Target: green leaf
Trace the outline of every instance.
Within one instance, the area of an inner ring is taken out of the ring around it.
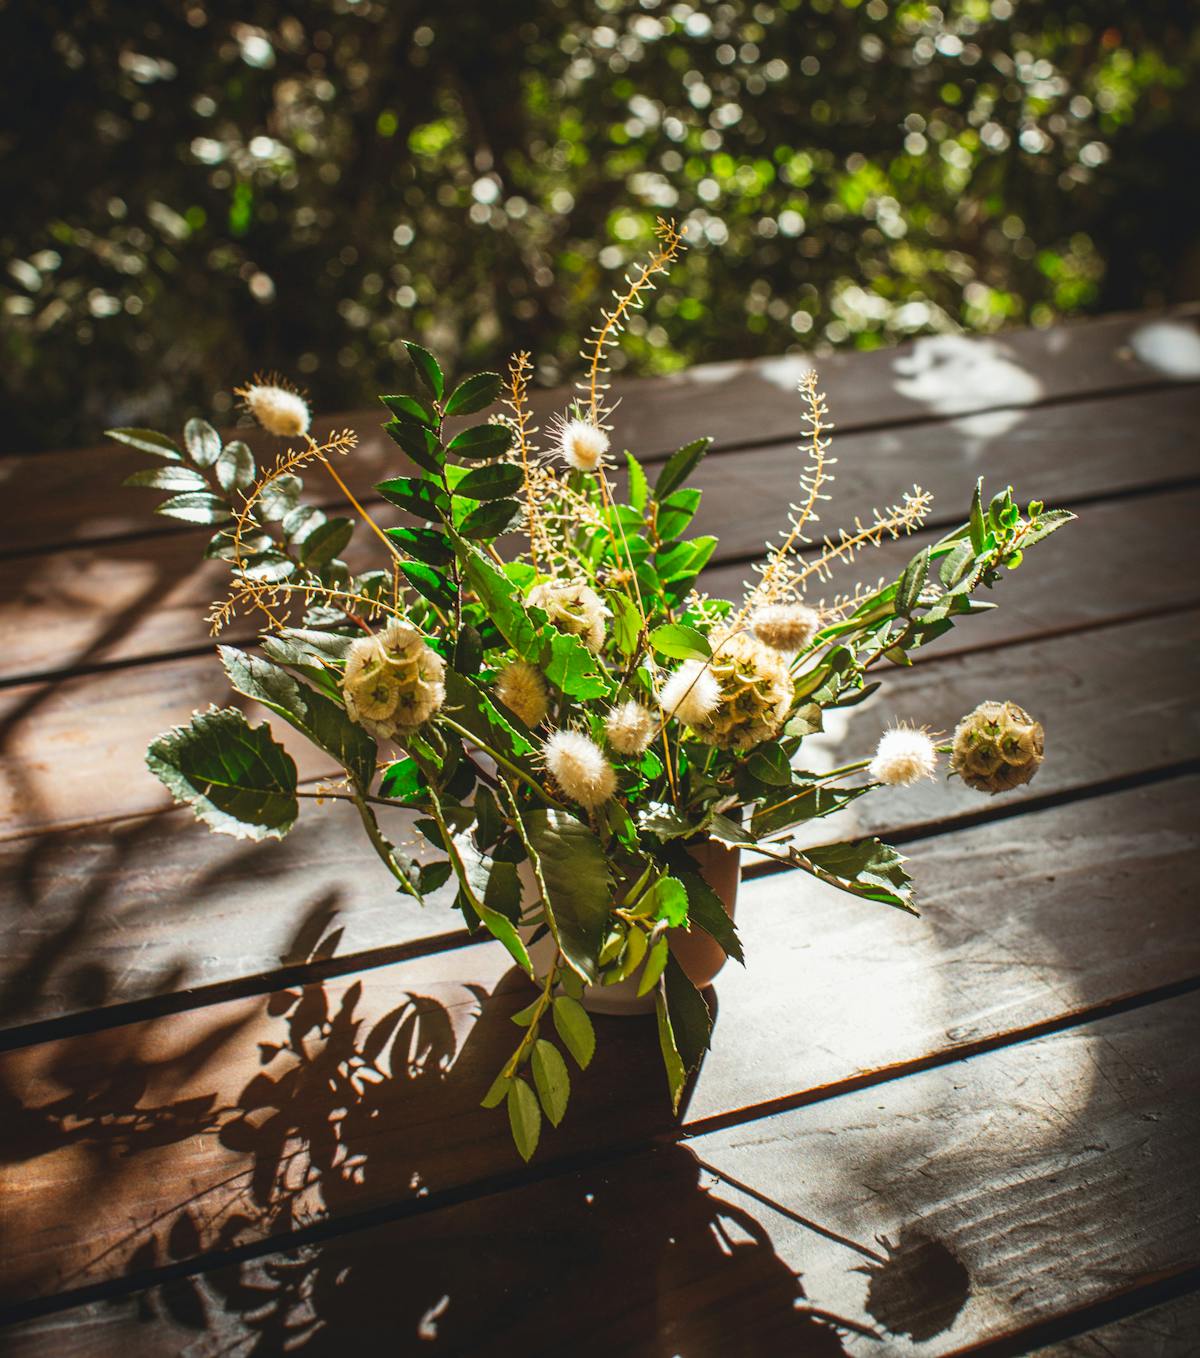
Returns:
[[[943,585],[948,588],[956,586],[966,574],[975,558],[974,550],[969,540],[964,540],[957,543],[940,564],[940,577]]]
[[[414,396],[406,394],[381,395],[380,400],[396,419],[404,423],[413,423],[430,427],[437,425],[437,414],[426,404]]]
[[[214,829],[243,839],[281,838],[290,830],[298,814],[296,764],[275,740],[266,724],[251,728],[242,713],[232,708],[196,713],[187,727],[177,727],[155,739],[147,753],[147,765],[179,802],[190,805],[198,818]]]
[[[551,808],[532,811],[523,818],[534,857],[534,867],[543,888],[547,921],[568,965],[588,983],[596,982],[597,960],[604,941],[612,900],[612,882],[604,849],[591,829],[567,813]]]
[[[376,492],[389,502],[423,520],[439,520],[448,510],[448,501],[442,489],[430,481],[414,477],[395,477],[375,485]]]
[[[510,1126],[514,1142],[523,1159],[528,1162],[536,1149],[540,1134],[541,1116],[536,1096],[528,1084],[519,1076],[511,1081],[506,1097]]]
[[[637,996],[644,996],[656,985],[667,963],[669,956],[669,946],[667,938],[663,934],[651,947],[637,989]]]
[[[490,1109],[496,1107],[506,1099],[511,1085],[511,1078],[501,1073],[496,1078],[481,1102],[481,1107]]]
[[[510,499],[498,499],[481,505],[466,516],[459,526],[459,530],[465,538],[489,540],[501,535],[512,523],[522,508],[518,501]]]
[[[447,669],[445,676],[446,698],[444,712],[467,731],[483,746],[499,754],[533,776],[532,757],[538,753],[538,748],[524,726],[514,716],[503,714],[486,692],[470,679],[453,669]]]
[[[777,796],[773,804],[756,808],[751,819],[752,834],[760,839],[776,834],[787,828],[810,820],[823,818],[842,808],[870,790],[870,785],[854,788],[844,788],[813,786],[792,788],[791,793]]]
[[[650,916],[658,920],[666,920],[671,927],[684,926],[688,916],[688,895],[682,882],[671,876],[665,875],[658,878],[642,896],[633,908],[635,914]]]
[[[632,656],[635,652],[644,622],[643,618],[636,605],[626,594],[614,591],[607,596],[612,616],[612,633],[617,648],[623,655]]]
[[[930,557],[930,549],[927,545],[909,563],[898,582],[895,598],[895,611],[899,617],[909,617],[917,603],[926,582]]]
[[[424,597],[445,613],[453,609],[456,596],[455,588],[445,576],[433,568],[421,562],[401,562],[400,567],[401,572],[413,587]]]
[[[531,1065],[534,1082],[542,1108],[552,1124],[557,1127],[565,1114],[570,1092],[570,1078],[566,1064],[556,1047],[546,1039],[538,1039],[534,1044],[531,1060]]]
[[[801,857],[820,878],[851,894],[891,905],[914,915],[918,913],[912,904],[911,879],[902,865],[906,860],[891,846],[873,838],[861,841],[840,843],[803,851]]]
[[[677,1047],[665,996],[661,990],[656,997],[656,1013],[659,1042],[667,1078],[673,1114],[677,1113],[687,1076],[687,1072]]]
[[[259,497],[257,504],[263,516],[269,520],[282,520],[297,507],[300,493],[303,487],[299,477],[288,472],[272,480],[263,490]]]
[[[692,441],[681,448],[670,457],[659,474],[655,488],[655,498],[661,503],[686,481],[707,452],[712,442],[711,438],[705,437]]]
[[[131,427],[107,429],[104,435],[113,440],[147,453],[172,461],[182,460],[182,454],[175,442],[167,436],[155,430]]]
[[[493,403],[499,395],[503,381],[499,374],[494,372],[485,372],[468,377],[457,386],[445,403],[444,410],[447,417],[468,415],[483,409]]]
[[[147,488],[176,492],[198,490],[208,492],[208,482],[202,473],[185,465],[167,465],[139,470],[125,479],[123,485],[128,487]]]
[[[644,512],[649,496],[647,477],[641,465],[631,453],[626,451],[625,455],[628,469],[628,486],[629,502],[640,515]]]
[[[663,987],[677,1051],[687,1074],[697,1069],[711,1041],[712,1017],[706,1002],[673,955],[668,961],[663,976]]]
[[[422,346],[412,341],[405,341],[404,346],[422,382],[436,400],[441,400],[444,393],[444,376],[439,364],[432,354]]]
[[[447,448],[448,453],[475,460],[483,460],[498,457],[511,448],[514,436],[512,429],[507,425],[485,424],[468,428],[453,438]]]
[[[701,491],[695,487],[677,491],[661,503],[657,521],[657,529],[661,540],[665,543],[670,542],[679,537],[686,530],[695,514],[701,499]]]
[[[650,634],[650,642],[655,651],[664,656],[675,659],[709,659],[713,653],[706,637],[695,628],[684,624],[670,623],[655,628]]]
[[[454,494],[479,501],[491,501],[509,496],[523,484],[523,470],[513,462],[498,462],[484,465],[470,470],[453,486]]]
[[[745,767],[750,776],[761,782],[772,786],[785,787],[790,786],[792,781],[792,772],[786,752],[777,744],[764,744],[751,751],[747,758]]]
[[[277,713],[348,771],[359,789],[365,791],[373,779],[376,757],[376,744],[363,728],[352,722],[341,704],[301,683],[275,663],[232,647],[220,646],[218,651],[233,688]]]
[[[622,981],[633,975],[645,957],[648,946],[648,934],[641,929],[634,928],[629,933],[619,968],[614,977],[614,981]]]
[[[687,892],[689,923],[700,927],[716,940],[726,954],[744,965],[744,953],[733,921],[719,896],[715,893],[697,872],[681,872],[679,876]]]
[[[1021,541],[1022,548],[1026,549],[1045,538],[1067,523],[1076,519],[1077,515],[1065,510],[1051,510],[1043,513],[1026,531]]]
[[[184,430],[184,443],[188,454],[197,465],[203,467],[211,466],[217,461],[222,449],[221,440],[216,430],[208,423],[202,419],[194,418],[187,421]]]
[[[340,555],[351,539],[355,525],[353,520],[348,518],[334,518],[326,521],[305,537],[300,554],[305,565],[312,568],[320,568],[336,557]]]
[[[155,512],[170,517],[197,524],[214,525],[226,522],[232,517],[230,509],[220,497],[208,491],[187,491],[173,496],[158,506]]]
[[[979,555],[983,550],[986,536],[986,525],[982,505],[982,495],[983,479],[981,476],[977,481],[972,501],[969,520],[969,539],[975,554]]]
[[[578,1000],[566,995],[560,995],[553,1000],[552,1015],[558,1036],[581,1069],[586,1069],[594,1055],[596,1043],[595,1032],[590,1018]]]
[[[256,463],[250,448],[242,441],[236,440],[225,445],[215,464],[215,470],[219,484],[225,491],[246,490],[253,484],[256,473]]]
[[[394,527],[385,530],[387,536],[406,554],[431,566],[444,566],[453,559],[453,551],[445,534],[437,529],[425,527],[420,528]]]
[[[444,451],[434,432],[424,425],[404,420],[394,419],[387,422],[383,427],[388,436],[419,466],[430,473],[438,474],[444,464]]]

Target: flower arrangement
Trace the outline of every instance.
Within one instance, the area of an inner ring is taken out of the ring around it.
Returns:
[[[506,1107],[519,1153],[533,1155],[544,1116],[557,1126],[566,1111],[571,1077],[560,1046],[581,1069],[592,1059],[596,1033],[583,1002],[609,983],[633,983],[653,1004],[673,1104],[710,1041],[711,1011],[677,956],[680,939],[699,930],[742,962],[737,928],[691,852],[706,840],[788,864],[853,895],[916,913],[902,855],[877,839],[800,848],[793,835],[876,789],[933,777],[941,754],[968,786],[993,794],[1027,783],[1043,760],[1043,728],[1013,702],[985,702],[963,719],[947,745],[924,729],[893,725],[872,752],[831,772],[803,768],[804,745],[830,711],[857,703],[880,687],[872,674],[942,636],[958,619],[994,606],[974,598],[1072,515],[1033,502],[1023,514],[1009,489],[986,501],[977,486],[966,523],[918,551],[897,579],[813,602],[808,592],[865,549],[919,528],[931,505],[922,489],[838,535],[813,542],[812,529],[833,477],[827,406],[812,374],[798,388],[806,430],[797,502],[738,603],[706,596],[697,586],[716,539],[686,536],[701,494],[686,484],[709,447],[703,437],[683,446],[650,478],[630,452],[619,491],[612,444],[621,422],[606,398],[607,359],[628,316],[684,246],[674,226],[663,222],[654,255],[628,279],[585,347],[580,394],[539,446],[528,400],[531,360],[519,353],[506,374],[478,373],[451,387],[429,351],[408,343],[418,391],[384,396],[387,432],[407,457],[407,470],[375,487],[388,511],[364,509],[337,470],[356,442],[349,430],[317,441],[305,398],[276,378],[258,378],[239,392],[250,414],[287,449],[262,471],[246,445],[193,418],[180,445],[153,430],[113,429],[111,437],[163,460],[130,482],[171,493],[158,512],[215,528],[207,554],[229,562],[232,585],[210,614],[215,634],[246,610],[262,623],[258,649],[218,648],[232,687],[287,721],[338,770],[318,787],[303,787],[293,760],[266,724],[253,726],[236,707],[211,708],[152,742],[147,763],[175,796],[215,830],[253,839],[286,835],[303,799],[348,799],[399,890],[417,901],[453,880],[467,925],[490,932],[537,985],[535,1000],[513,1018],[523,1031],[482,1102]],[[355,573],[342,558],[356,524],[302,501],[302,470],[327,475],[380,545],[378,565]],[[385,832],[379,812],[404,809],[439,857],[412,855]]]

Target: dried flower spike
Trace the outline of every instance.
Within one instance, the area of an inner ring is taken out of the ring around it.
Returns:
[[[891,786],[908,786],[924,778],[933,778],[937,763],[936,747],[933,740],[926,730],[900,725],[889,728],[883,733],[867,771],[871,780]]]
[[[585,472],[595,472],[601,467],[610,443],[608,433],[595,422],[578,418],[565,418],[557,421],[552,429],[558,438],[559,450],[565,461],[574,469]]]
[[[445,697],[443,660],[426,643],[421,634],[407,622],[392,620],[379,635],[360,638],[349,647],[342,684],[343,699],[349,716],[377,739],[391,739],[416,729],[442,707]]]
[[[535,727],[545,719],[549,709],[550,693],[542,673],[534,666],[525,661],[514,660],[501,669],[496,682],[496,695],[503,704],[529,727]]]
[[[235,390],[235,394],[242,397],[244,406],[266,431],[280,437],[298,437],[308,433],[311,422],[311,414],[308,404],[299,392],[278,377],[256,378],[253,382]]]
[[[592,811],[609,800],[616,789],[616,775],[611,765],[599,747],[587,735],[571,730],[559,730],[552,734],[543,746],[546,765],[554,782],[566,797]]]
[[[658,729],[657,721],[651,712],[635,700],[629,700],[610,710],[605,722],[606,735],[610,746],[620,754],[633,755],[642,753],[652,742]]]
[[[793,655],[800,651],[807,644],[821,627],[821,616],[813,609],[800,603],[778,603],[764,606],[755,611],[751,619],[751,627],[757,639],[772,649]]]
[[[551,623],[560,630],[580,637],[591,651],[599,651],[604,642],[606,628],[605,624],[609,611],[596,591],[584,582],[548,581],[533,587],[528,597],[528,603],[545,611]]]
[[[1042,726],[1014,702],[983,702],[962,719],[955,730],[952,752],[952,769],[972,788],[994,794],[1012,789],[1029,782],[1036,773],[1044,754],[1044,734]]]
[[[659,704],[667,715],[694,729],[700,726],[718,706],[721,694],[717,680],[706,663],[694,659],[684,661],[667,679],[659,696]]]

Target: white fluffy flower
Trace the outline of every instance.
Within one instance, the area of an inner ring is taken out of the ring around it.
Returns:
[[[562,420],[559,432],[559,447],[564,460],[572,467],[580,471],[593,472],[599,468],[609,447],[609,437],[605,430],[588,420],[574,418]]]
[[[243,399],[246,408],[261,426],[270,433],[282,437],[296,437],[306,434],[310,428],[311,414],[308,404],[300,394],[278,382],[256,382],[237,390]]]
[[[875,754],[867,770],[870,777],[875,781],[893,786],[908,786],[926,777],[933,778],[936,769],[937,755],[934,741],[926,731],[905,726],[896,726],[885,731],[881,737]]]
[[[552,734],[543,746],[546,765],[555,783],[565,796],[592,811],[609,800],[616,789],[616,776],[613,768],[598,745],[581,732],[560,729]]]
[[[820,615],[813,609],[798,603],[782,603],[763,606],[755,611],[751,619],[751,627],[758,640],[775,650],[793,654],[802,649],[820,628],[821,622]]]
[[[605,721],[606,736],[613,749],[622,754],[633,755],[642,753],[654,739],[658,726],[656,719],[650,711],[635,700],[629,700],[610,710]]]
[[[692,659],[684,661],[667,679],[659,696],[659,703],[665,713],[690,727],[696,728],[716,709],[721,696],[719,683],[707,663]]]
[[[503,704],[529,727],[538,726],[546,717],[549,707],[549,692],[543,675],[536,667],[522,660],[513,660],[499,672],[496,683],[496,695]]]

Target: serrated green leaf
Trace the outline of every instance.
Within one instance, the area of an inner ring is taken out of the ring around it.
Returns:
[[[614,591],[607,596],[612,616],[612,632],[614,641],[618,649],[623,655],[631,656],[635,653],[644,623],[642,615],[635,604],[626,594]]]
[[[945,587],[952,588],[960,582],[974,561],[974,550],[969,540],[964,540],[957,543],[943,560],[940,569],[940,578]]]
[[[744,955],[734,922],[721,899],[697,872],[680,872],[679,876],[688,894],[688,918],[690,924],[700,927],[718,943],[726,954],[744,965]]]
[[[194,418],[187,421],[184,428],[184,443],[187,453],[198,466],[205,467],[212,466],[217,460],[222,450],[221,440],[216,430],[207,422],[201,419]]]
[[[157,513],[191,523],[209,525],[215,525],[227,522],[232,516],[230,509],[220,497],[208,491],[187,491],[173,496],[155,508]]]
[[[677,1051],[687,1075],[696,1070],[711,1042],[712,1016],[706,1001],[675,958],[670,956],[663,974],[663,986]]]
[[[474,460],[484,460],[499,457],[513,446],[514,432],[508,425],[494,424],[471,426],[454,437],[447,446],[448,453]]]
[[[701,490],[694,488],[688,488],[677,491],[666,498],[660,505],[656,523],[659,536],[664,543],[671,542],[685,532],[695,514],[701,500]]]
[[[170,465],[148,468],[135,472],[124,480],[123,485],[129,487],[153,489],[178,492],[198,490],[208,492],[208,482],[202,473],[185,465]]]
[[[644,511],[649,497],[648,482],[642,466],[630,452],[626,451],[625,455],[628,472],[628,486],[629,502],[640,516]]]
[[[434,528],[415,528],[399,527],[385,530],[388,537],[406,554],[431,566],[445,566],[452,560],[454,553],[444,533]]]
[[[976,556],[983,552],[986,539],[986,526],[982,503],[982,497],[983,477],[977,480],[970,511],[968,529],[970,542]]]
[[[438,474],[444,464],[444,452],[435,434],[428,427],[414,422],[392,419],[383,426],[386,433],[418,466],[431,473]]]
[[[277,713],[347,770],[359,789],[365,791],[373,780],[377,746],[363,728],[351,721],[343,706],[325,695],[302,684],[286,671],[268,660],[228,646],[220,646],[218,651],[233,688]]]
[[[435,399],[440,401],[444,393],[444,376],[441,368],[434,356],[421,345],[411,341],[405,341],[404,345],[421,381]]]
[[[664,993],[660,990],[656,997],[656,1013],[658,1037],[668,1083],[672,1112],[677,1113],[687,1076],[687,1072],[678,1050]]]
[[[489,1109],[497,1107],[506,1100],[511,1083],[511,1078],[501,1073],[496,1078],[481,1102],[481,1107]]]
[[[713,653],[706,637],[695,628],[685,624],[671,623],[656,627],[650,634],[650,644],[657,653],[672,659],[709,659]]]
[[[400,562],[400,571],[417,592],[443,611],[447,612],[453,609],[456,595],[453,585],[442,573],[422,562]]]
[[[644,996],[656,985],[667,963],[669,956],[669,946],[667,938],[663,934],[650,948],[637,989],[637,996]]]
[[[908,618],[917,603],[927,578],[930,555],[930,548],[926,545],[909,563],[898,582],[895,597],[895,610],[898,616]]]
[[[553,1000],[552,1014],[554,1025],[560,1039],[581,1069],[586,1069],[594,1055],[596,1043],[595,1032],[590,1018],[578,1000],[566,995],[560,995]]]
[[[687,443],[670,457],[660,472],[655,485],[655,498],[661,503],[686,481],[707,452],[712,442],[711,438],[705,437]]]
[[[151,429],[125,427],[105,430],[105,436],[113,440],[147,453],[172,461],[182,460],[182,453],[177,444],[167,436]]]
[[[1077,515],[1065,510],[1052,510],[1043,512],[1036,522],[1027,529],[1022,539],[1022,547],[1026,549],[1049,536],[1059,528],[1076,519]]]
[[[534,1044],[531,1060],[531,1067],[536,1089],[542,1108],[550,1122],[556,1127],[561,1123],[567,1107],[570,1091],[570,1078],[566,1064],[556,1047],[545,1039],[538,1039]]]
[[[506,1097],[510,1126],[514,1142],[523,1159],[528,1162],[536,1150],[540,1134],[541,1115],[537,1098],[528,1084],[519,1076],[511,1081]]]
[[[219,484],[225,491],[246,490],[253,484],[257,469],[253,454],[248,446],[239,439],[225,445],[215,464],[215,470]]]
[[[905,860],[896,849],[874,838],[860,841],[844,842],[803,851],[798,865],[809,867],[820,878],[851,894],[890,905],[916,915],[912,900],[911,878],[902,866]]]
[[[353,519],[343,518],[329,519],[305,537],[301,551],[301,558],[306,566],[318,569],[340,555],[351,539],[355,525]]]
[[[465,378],[454,390],[445,403],[444,410],[447,417],[462,416],[475,413],[491,404],[498,398],[502,385],[502,379],[498,373],[486,372]]]
[[[521,468],[512,462],[497,462],[470,469],[456,483],[453,488],[454,494],[479,501],[492,501],[510,496],[523,484],[523,473]]]
[[[481,505],[466,516],[459,526],[459,531],[464,537],[481,540],[491,540],[506,531],[520,512],[521,506],[518,501],[510,499],[491,500]]]
[[[218,831],[243,839],[281,838],[290,830],[298,814],[296,766],[286,750],[276,742],[266,724],[251,728],[242,713],[232,708],[196,713],[187,727],[176,727],[151,743],[146,758],[149,767],[178,801],[191,806],[197,817]]]
[[[534,868],[544,889],[544,904],[549,925],[568,965],[590,984],[596,980],[598,958],[605,939],[612,900],[612,881],[605,851],[591,829],[565,811],[550,808],[534,810],[524,816],[524,825],[534,857]]]
[[[673,876],[665,875],[659,877],[638,900],[632,908],[635,913],[667,921],[671,927],[680,927],[687,921],[688,896],[683,884]]]
[[[442,489],[430,481],[414,477],[395,477],[375,485],[376,492],[391,503],[421,519],[437,521],[448,511],[449,503]]]
[[[395,419],[405,423],[413,423],[433,427],[438,423],[436,413],[424,402],[415,396],[403,394],[383,395],[379,398]]]
[[[288,472],[273,480],[264,487],[256,503],[263,517],[269,520],[282,520],[297,507],[303,486],[299,477]]]
[[[648,947],[648,934],[641,929],[635,928],[630,930],[615,981],[622,981],[631,976],[638,968],[646,955]]]

